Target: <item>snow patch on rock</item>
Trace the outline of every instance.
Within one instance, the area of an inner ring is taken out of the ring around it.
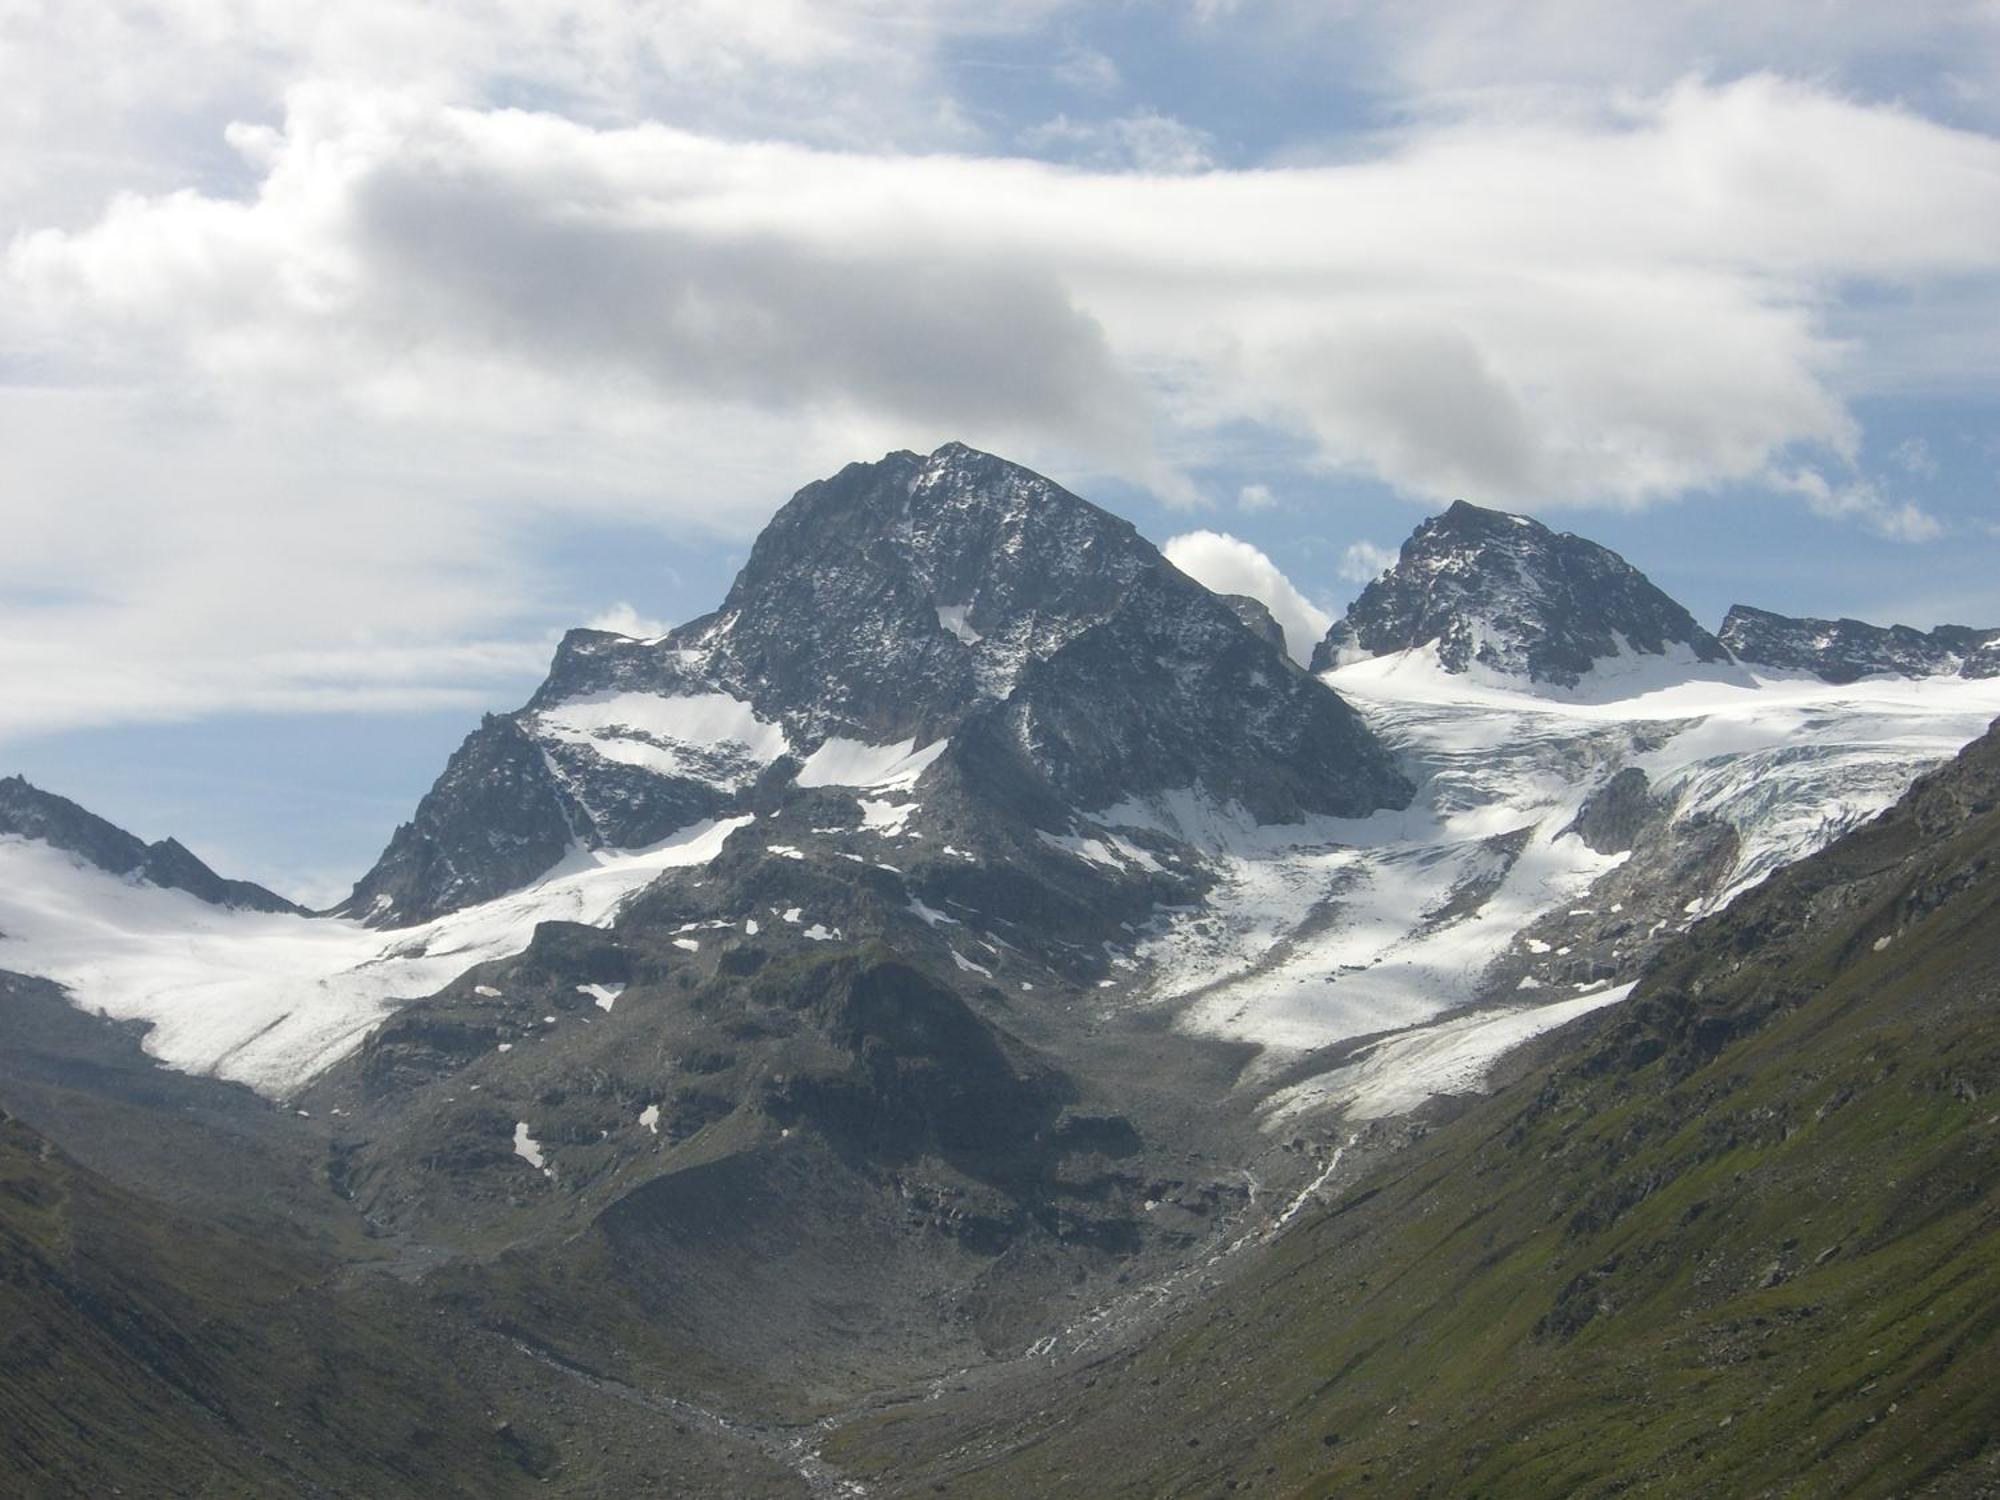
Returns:
[[[908,789],[947,748],[948,740],[941,739],[919,749],[914,738],[886,745],[872,745],[856,740],[830,736],[805,760],[796,779],[800,787],[836,786],[879,791]]]
[[[739,790],[790,748],[784,726],[760,718],[750,704],[720,692],[667,696],[637,692],[607,692],[575,698],[541,711],[533,720],[538,734],[584,746],[604,758],[664,776],[702,780],[730,790]]]

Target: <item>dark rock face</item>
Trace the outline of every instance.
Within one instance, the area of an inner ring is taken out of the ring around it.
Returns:
[[[1985,678],[2000,675],[2000,630],[1947,625],[1926,632],[1899,625],[1881,627],[1850,619],[1830,620],[1785,616],[1738,604],[1731,608],[1720,631],[1720,640],[1741,661],[1752,664],[1807,671],[1832,684],[1844,684],[1871,676],[1891,675],[1907,677],[1950,676]]]
[[[337,912],[388,925],[480,902],[519,887],[556,862],[588,824],[536,746],[514,719],[489,715],[451,758],[442,776],[419,804],[413,821],[398,827],[382,857]]]
[[[786,1125],[807,1118],[826,1136],[882,1161],[907,1161],[932,1153],[978,1176],[1003,1180],[1035,1176],[1041,1169],[1036,1144],[1053,1121],[1062,1092],[1055,1078],[1036,1075],[1010,1058],[1003,1037],[975,1015],[956,991],[905,963],[881,955],[841,956],[801,972],[770,974],[758,982],[752,999],[802,1015],[831,1046],[833,1065],[798,1070],[768,1087],[762,1108]]]
[[[869,782],[849,751],[928,748],[948,739],[924,774],[1031,827],[1145,794],[1190,788],[1274,822],[1318,812],[1352,816],[1406,803],[1412,791],[1384,748],[1344,702],[1288,659],[1274,623],[1210,593],[1168,564],[1131,526],[1021,467],[953,443],[930,455],[896,453],[803,488],[766,527],[720,610],[649,642],[586,630],[565,637],[546,682],[521,712],[483,724],[341,910],[386,926],[418,921],[523,886],[573,847],[638,847],[703,818],[780,806],[805,788]],[[836,740],[823,767],[810,758]]]
[[[267,912],[299,912],[301,908],[257,884],[222,878],[175,839],[169,838],[150,845],[67,799],[41,790],[17,775],[0,780],[0,833],[38,840],[75,854],[109,873],[136,876],[156,886],[183,890],[211,904]]]
[[[1219,596],[1231,609],[1248,629],[1282,651],[1287,648],[1285,632],[1262,601],[1241,594],[1225,594]]]
[[[1632,851],[1642,828],[1659,812],[1646,773],[1635,766],[1622,769],[1584,803],[1572,825],[1564,832],[1576,834],[1594,852],[1607,855]]]
[[[1612,551],[1570,533],[1556,533],[1532,519],[1460,503],[1417,527],[1393,568],[1369,585],[1315,651],[1312,667],[1322,671],[1356,655],[1376,656],[1435,643],[1439,662],[1449,673],[1464,673],[1475,665],[1548,685],[1573,689],[1597,661],[1630,652],[1662,656],[1673,646],[1686,647],[1699,662],[1727,662],[1728,652],[1688,612]]]

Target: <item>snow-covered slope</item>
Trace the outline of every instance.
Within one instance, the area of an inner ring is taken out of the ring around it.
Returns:
[[[19,776],[0,778],[0,836],[34,840],[66,851],[102,871],[156,887],[177,889],[216,906],[268,912],[300,913],[301,908],[259,885],[221,877],[173,837],[149,844],[68,799],[36,787]]]
[[[1445,669],[1424,647],[1337,668],[1327,678],[1403,756],[1421,791],[1408,810],[1266,827],[1192,799],[1152,799],[1104,809],[1096,820],[1106,833],[1169,835],[1199,847],[1221,879],[1203,908],[1163,914],[1137,951],[1151,969],[1150,998],[1174,1005],[1185,1028],[1264,1045],[1266,1079],[1322,1050],[1331,1061],[1358,1039],[1403,1032],[1396,1045],[1371,1048],[1283,1101],[1288,1116],[1304,1105],[1408,1096],[1394,1071],[1432,1067],[1444,1038],[1461,1076],[1479,1044],[1506,1045],[1540,1028],[1502,1017],[1604,993],[1630,979],[1656,942],[1891,804],[1921,770],[1952,755],[2000,714],[2000,685],[1989,681],[1880,679],[1839,687],[1801,674],[1723,677],[1696,662],[1679,674],[1664,662],[1637,678],[1631,696],[1589,703],[1494,685]],[[1594,849],[1577,827],[1586,808],[1621,771],[1639,771],[1643,814],[1626,848]],[[1488,1007],[1472,1036],[1460,1022],[1433,1023],[1474,1004]]]
[[[38,840],[0,836],[0,969],[38,974],[65,986],[78,1006],[116,1019],[147,1022],[146,1050],[173,1067],[240,1081],[272,1096],[288,1094],[346,1054],[399,1002],[430,994],[475,964],[520,951],[543,920],[604,923],[625,898],[669,868],[709,861],[730,833],[752,820],[748,816],[693,826],[652,847],[631,851],[577,851],[529,888],[394,934],[373,931],[352,920],[221,908],[181,891],[105,871],[79,856]]]
[[[1919,770],[1950,755],[2000,713],[2000,680],[1882,679],[1837,688],[1800,673],[1719,683],[1695,669],[1678,681],[1658,662],[1633,696],[1599,704],[1555,699],[1445,672],[1422,650],[1355,663],[1328,676],[1400,757],[1421,790],[1410,807],[1362,818],[1263,823],[1196,790],[1132,797],[1038,840],[1049,850],[1106,873],[1144,878],[1168,863],[1205,868],[1215,881],[1199,905],[1163,908],[1114,963],[1119,982],[1102,1006],[1169,1005],[1184,1029],[1261,1044],[1278,1119],[1327,1104],[1364,1114],[1445,1087],[1470,1087],[1498,1052],[1615,992],[1658,940],[1890,804]],[[702,821],[640,851],[572,850],[526,888],[410,928],[383,933],[354,921],[223,909],[28,839],[0,840],[0,966],[57,979],[84,1008],[153,1024],[147,1048],[166,1062],[286,1094],[344,1055],[397,1003],[433,992],[474,964],[521,950],[540,920],[607,923],[625,898],[666,870],[706,863],[750,816]],[[1635,871],[1631,849],[1600,850],[1575,831],[1586,808],[1622,770],[1644,773],[1651,853],[1676,850],[1703,830],[1727,829],[1725,856],[1694,885],[1637,883],[1637,890],[1606,890]],[[798,780],[907,793],[942,747],[827,740]],[[978,912],[961,906],[950,923],[968,935],[986,931]],[[1343,1065],[1299,1080],[1297,1067],[1316,1054]],[[1384,1043],[1343,1058],[1343,1050],[1371,1037]]]
[[[1436,1095],[1481,1092],[1494,1064],[1508,1052],[1541,1033],[1628,998],[1635,985],[1629,982],[1553,1002],[1476,1011],[1394,1034],[1357,1047],[1342,1066],[1275,1093],[1265,1104],[1264,1113],[1271,1126],[1279,1126],[1317,1109],[1336,1108],[1349,1120],[1368,1120],[1408,1113]]]

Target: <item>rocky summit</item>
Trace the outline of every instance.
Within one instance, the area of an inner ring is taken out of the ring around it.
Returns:
[[[1634,567],[1605,547],[1569,533],[1558,533],[1530,518],[1459,502],[1419,526],[1402,548],[1395,565],[1367,586],[1314,652],[1313,669],[1324,670],[1350,660],[1433,646],[1443,670],[1460,675],[1477,669],[1555,688],[1574,688],[1603,660],[1633,656],[1665,657],[1677,651],[1702,664],[1728,661],[1722,644]]]
[[[408,925],[518,888],[576,848],[641,847],[697,820],[771,809],[815,789],[906,793],[943,784],[1024,824],[1060,831],[1071,815],[1156,791],[1190,790],[1273,823],[1319,813],[1355,816],[1406,803],[1412,790],[1380,742],[1338,696],[1288,659],[1276,627],[1187,579],[1128,524],[1020,466],[954,443],[927,456],[899,452],[803,488],[767,526],[719,610],[651,641],[577,630],[563,640],[547,681],[522,710],[483,722],[341,910],[377,925]]]

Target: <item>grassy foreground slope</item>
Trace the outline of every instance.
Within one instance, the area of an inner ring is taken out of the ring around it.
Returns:
[[[109,1183],[72,1161],[20,1121],[0,1113],[0,1492],[16,1495],[504,1494],[533,1482],[492,1434],[492,1424],[390,1310],[331,1293],[325,1266],[294,1248],[179,1216]]]
[[[2000,1494],[2000,766],[1999,730],[1929,777],[1877,821],[1778,876],[1665,951],[1627,1004],[1594,1018],[1574,1049],[1402,1150],[1159,1335],[1121,1354],[857,1423],[827,1451],[883,1494],[1080,1497],[1255,1494],[1309,1496],[1967,1496]]]
[[[0,1494],[11,1500],[100,1497],[354,1497],[358,1500],[462,1496],[664,1494],[719,1500],[802,1500],[808,1486],[749,1439],[605,1381],[579,1380],[381,1271],[344,1268],[276,1225],[261,1235],[181,1212],[105,1180],[18,1119],[0,1111]]]

